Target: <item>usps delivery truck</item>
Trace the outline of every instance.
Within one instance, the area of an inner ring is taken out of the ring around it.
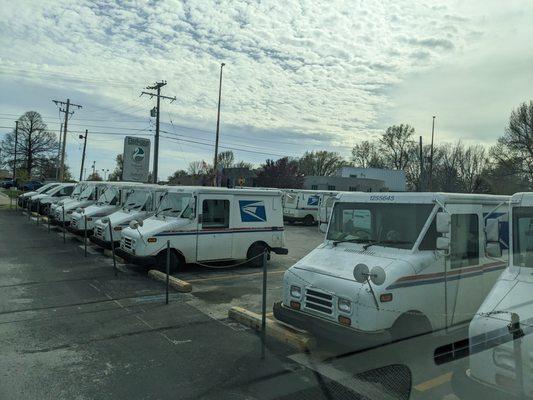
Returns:
[[[236,189],[201,187],[187,187],[169,186],[154,215],[144,220],[130,222],[130,227],[123,229],[120,247],[116,252],[122,257],[135,263],[151,265],[155,265],[162,269],[166,267],[166,253],[167,241],[170,241],[171,253],[171,268],[175,270],[185,263],[210,263],[223,261],[248,260],[255,266],[261,265],[261,254],[266,253],[288,254],[284,244],[284,232],[281,201],[281,192],[270,190]]]
[[[87,185],[87,182],[83,181],[79,181],[75,186],[73,191],[70,196],[51,203],[49,211],[47,213],[50,219],[54,222],[57,209],[62,207],[67,204],[79,200],[81,194]]]
[[[94,232],[90,239],[93,243],[105,248],[111,248],[111,233],[109,227],[109,223],[113,232],[113,240],[117,249],[120,245],[121,231],[128,226],[131,221],[135,220],[139,221],[148,218],[154,214],[160,202],[161,198],[167,191],[166,186],[145,184],[141,186],[137,186],[129,190],[128,194],[121,208],[113,213],[104,218],[98,219],[95,223]]]
[[[309,226],[316,224],[318,219],[319,193],[322,191],[317,191],[294,189],[283,190],[283,220],[290,224],[296,222],[300,222]]]
[[[50,190],[40,194],[31,197],[31,210],[43,215],[47,212],[51,203],[60,201],[62,199],[68,198],[73,192],[76,185],[75,183],[61,183]]]
[[[470,320],[504,268],[507,250],[507,239],[502,237],[503,256],[495,258],[488,254],[485,233],[486,222],[491,218],[506,225],[508,196],[437,193],[349,193],[343,192],[335,203],[324,242],[285,272],[283,280],[283,299],[274,305],[274,315],[278,320],[354,347],[363,348],[463,323]]]
[[[60,184],[59,182],[53,182],[42,186],[36,190],[27,192],[24,193],[19,196],[17,201],[19,206],[22,208],[27,208],[29,201],[31,197],[38,194],[45,193]]]
[[[318,225],[320,232],[326,233],[329,219],[334,203],[337,197],[340,192],[327,192],[319,193],[318,218]]]
[[[109,215],[119,209],[122,205],[127,195],[134,187],[143,185],[142,183],[122,182],[108,182],[97,201],[90,205],[84,208],[80,207],[73,212],[71,216],[71,222],[68,228],[73,234],[83,235],[86,229],[89,235],[92,234],[96,220]]]
[[[499,399],[522,398],[533,398],[533,382],[531,378],[533,369],[533,193],[518,193],[513,195],[510,204],[510,230],[511,234],[508,266],[496,282],[475,316],[469,326],[469,370],[454,373],[452,385],[456,394],[461,398],[495,398]],[[492,241],[498,240],[498,225],[487,231]]]
[[[78,209],[87,207],[95,203],[100,197],[107,187],[107,183],[103,182],[92,182],[88,181],[79,196],[79,198],[71,202],[67,202],[58,207],[55,208],[54,221],[60,224],[63,224],[63,214],[64,216],[64,222],[67,227],[71,223],[72,215]]]

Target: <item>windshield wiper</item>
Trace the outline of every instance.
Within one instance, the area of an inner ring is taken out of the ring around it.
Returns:
[[[412,242],[406,241],[398,241],[384,240],[382,241],[374,241],[367,244],[363,245],[363,249],[366,250],[371,246],[375,245],[388,244],[408,244]]]
[[[164,212],[172,210],[172,207],[170,207],[157,211],[155,215],[157,216],[158,215],[162,212]]]
[[[354,239],[348,239],[336,240],[332,242],[332,245],[335,246],[340,243],[365,243],[369,242],[370,239],[352,238]]]

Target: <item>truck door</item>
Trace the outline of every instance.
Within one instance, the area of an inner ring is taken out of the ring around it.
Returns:
[[[197,238],[197,261],[204,261],[230,259],[232,255],[233,239],[233,234],[230,228],[231,206],[232,196],[222,195],[206,195],[199,196],[199,202],[198,207],[201,213],[199,218]]]
[[[445,272],[445,296],[447,316],[447,325],[449,326],[470,320],[479,307],[485,296],[484,286],[482,249],[481,236],[483,220],[480,205],[449,205],[448,210],[451,214],[450,247],[450,254],[446,263]]]

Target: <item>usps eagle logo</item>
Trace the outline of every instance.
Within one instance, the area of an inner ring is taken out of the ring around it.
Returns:
[[[132,156],[134,161],[136,162],[140,162],[144,159],[145,155],[145,150],[140,147],[136,147],[134,151]]]
[[[263,201],[245,200],[240,200],[239,202],[241,218],[241,222],[266,222],[266,211],[265,206]]]

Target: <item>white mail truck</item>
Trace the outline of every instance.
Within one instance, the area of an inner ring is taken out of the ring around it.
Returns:
[[[57,202],[61,200],[69,197],[73,192],[76,185],[75,183],[61,183],[48,191],[31,197],[31,210],[43,215],[47,212],[51,204]]]
[[[92,234],[96,220],[109,215],[119,209],[125,200],[128,194],[134,187],[143,185],[142,183],[122,182],[107,182],[104,189],[98,199],[92,204],[86,207],[79,207],[71,214],[71,222],[68,228],[73,234],[83,235],[86,229],[88,235]]]
[[[487,242],[485,232],[486,223],[491,219],[506,225],[508,196],[436,193],[351,193],[343,192],[335,203],[324,242],[286,271],[283,280],[283,299],[274,305],[274,315],[278,320],[354,347],[362,348],[463,323],[470,320],[505,267],[505,256],[493,256],[493,244]],[[499,244],[507,254],[507,244],[505,236]]]
[[[316,224],[318,220],[319,194],[322,191],[314,190],[316,191],[295,189],[288,189],[283,191],[283,220],[290,224],[297,222],[300,222],[309,226]]]
[[[533,382],[531,378],[533,371],[533,193],[517,193],[511,198],[509,218],[510,246],[508,266],[493,286],[490,292],[470,323],[468,339],[469,349],[469,367],[466,371],[456,372],[452,381],[454,392],[461,398],[483,398],[488,399],[533,398]],[[492,240],[496,240],[498,227],[494,226],[490,233]],[[454,349],[460,346],[449,346]]]
[[[78,198],[72,201],[66,202],[55,208],[53,219],[57,224],[63,224],[63,215],[65,225],[67,226],[71,223],[72,214],[79,208],[85,208],[95,203],[100,197],[107,187],[107,183],[101,182],[95,182],[87,181],[83,189]]]
[[[161,198],[166,192],[166,186],[146,184],[147,185],[137,186],[128,191],[128,194],[121,208],[104,218],[99,219],[95,222],[93,235],[89,239],[94,243],[105,248],[111,248],[111,233],[109,227],[109,223],[113,232],[113,240],[117,249],[120,245],[121,231],[128,226],[131,221],[135,220],[139,221],[148,218],[154,214],[160,202]]]
[[[23,193],[18,197],[18,205],[23,208],[27,208],[29,201],[31,197],[38,194],[45,193],[60,184],[59,182],[53,182],[42,186],[36,190]]]
[[[175,270],[185,263],[208,263],[239,260],[249,260],[254,265],[260,266],[263,253],[287,254],[284,244],[284,232],[281,201],[281,192],[272,190],[236,189],[201,187],[187,187],[169,186],[154,215],[144,220],[130,222],[130,227],[123,229],[120,247],[116,252],[122,257],[135,263],[155,265],[162,269],[166,267],[167,241],[170,241],[171,269]]]
[[[81,194],[85,188],[88,182],[83,181],[79,181],[75,186],[70,196],[64,198],[52,203],[48,212],[47,213],[51,220],[55,222],[55,217],[57,209],[62,207],[67,204],[78,200]]]

